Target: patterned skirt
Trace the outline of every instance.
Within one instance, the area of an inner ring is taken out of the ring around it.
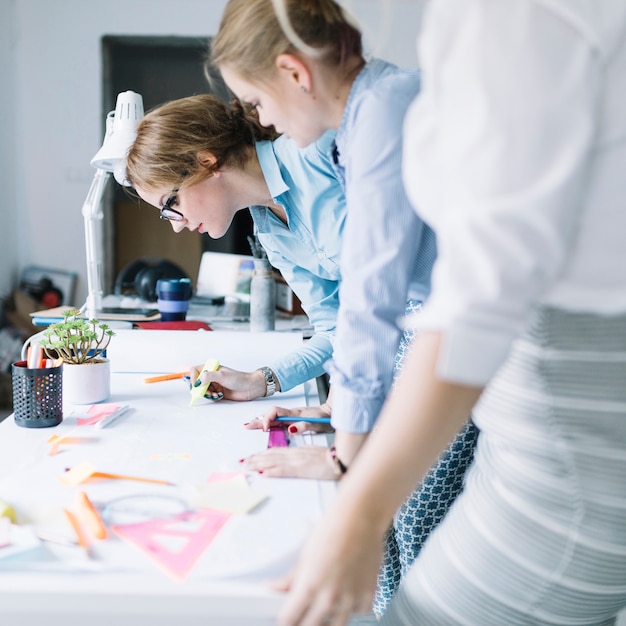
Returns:
[[[377,587],[373,607],[374,614],[381,616],[399,587],[400,581],[419,553],[430,532],[439,524],[463,487],[464,475],[472,460],[478,434],[478,430],[472,423],[468,423],[429,471],[419,486],[399,509],[394,518],[394,522],[386,536],[383,562],[378,576]],[[411,343],[415,335],[415,331],[407,329],[403,334],[395,360],[394,379],[400,372]],[[421,303],[415,301],[408,301],[406,315],[420,311]]]
[[[626,315],[608,317],[543,308],[537,311],[525,335],[515,342],[505,364],[483,394],[473,416],[481,432],[472,466],[467,474],[465,488],[421,552],[382,619],[382,625],[493,626],[605,626],[614,623],[616,614],[626,605]]]

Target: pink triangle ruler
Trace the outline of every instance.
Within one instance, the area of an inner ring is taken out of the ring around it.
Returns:
[[[232,514],[206,509],[200,511],[182,513],[169,520],[154,520],[133,524],[112,526],[111,530],[122,539],[130,543],[153,559],[166,573],[178,581],[184,581],[195,564]]]

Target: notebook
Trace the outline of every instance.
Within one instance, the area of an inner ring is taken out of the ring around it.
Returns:
[[[203,297],[193,297],[190,302],[188,315],[205,318],[209,321],[224,321],[245,322],[249,321],[250,310],[250,306],[249,302],[235,301],[228,301],[222,300],[220,305],[219,300],[201,298]]]

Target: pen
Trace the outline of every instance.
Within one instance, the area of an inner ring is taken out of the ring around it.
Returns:
[[[314,423],[331,424],[331,418],[321,417],[309,417],[283,416],[278,416],[272,421],[281,422],[305,422]]]
[[[182,378],[188,374],[188,370],[184,372],[180,372],[160,375],[144,378],[143,383],[152,383],[178,379]]]

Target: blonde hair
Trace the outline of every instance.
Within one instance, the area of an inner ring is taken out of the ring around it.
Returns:
[[[205,94],[193,96],[169,102],[154,109],[141,120],[137,129],[137,136],[127,155],[127,177],[132,186],[147,189],[159,189],[165,187],[191,186],[207,178],[214,172],[224,167],[245,168],[255,142],[265,139],[271,140],[277,136],[273,129],[260,126],[251,111],[245,110],[237,100],[229,105],[214,96]],[[208,151],[215,156],[216,162],[210,168],[198,162],[198,152]]]
[[[229,0],[226,5],[217,35],[212,40],[210,57],[213,64],[218,67],[229,66],[246,81],[255,82],[272,77],[275,70],[275,59],[281,54],[287,53],[311,56],[330,67],[342,70],[353,57],[362,57],[362,43],[360,30],[339,4],[331,0]]]

